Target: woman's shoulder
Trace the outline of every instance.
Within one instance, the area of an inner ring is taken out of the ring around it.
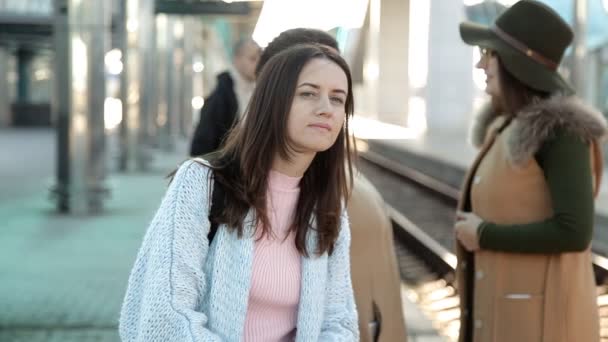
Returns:
[[[185,161],[178,166],[170,181],[180,187],[185,185],[192,184],[192,185],[207,182],[210,178],[212,172],[210,162],[202,158],[196,157]]]
[[[194,163],[201,165],[203,168],[207,169],[211,168],[211,164],[210,161],[202,157],[193,157],[183,163],[186,163],[191,162],[191,164]]]
[[[524,108],[517,114],[516,121],[521,138],[533,140],[539,140],[543,141],[549,138],[553,138],[556,134],[561,133],[579,138],[584,141],[588,142],[594,139],[599,139],[606,135],[607,129],[607,125],[606,120],[600,111],[586,104],[579,98],[575,96],[568,96],[556,95],[547,99],[539,100]]]
[[[557,95],[547,99],[537,101],[521,110],[516,117],[510,138],[510,148],[513,159],[521,161],[529,158],[545,146],[557,140],[575,143],[578,141],[587,144],[594,140],[602,139],[607,134],[607,126],[606,121],[601,112],[585,104],[578,98],[574,96],[561,96]]]

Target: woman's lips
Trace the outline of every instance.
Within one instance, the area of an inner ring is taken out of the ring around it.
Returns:
[[[324,129],[328,131],[331,131],[331,126],[329,124],[323,123],[315,123],[310,125],[308,125],[315,128]]]

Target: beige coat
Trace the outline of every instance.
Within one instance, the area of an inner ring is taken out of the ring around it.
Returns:
[[[530,254],[506,253],[483,250],[469,254],[459,243],[457,249],[459,261],[457,272],[458,287],[461,298],[460,342],[528,342],[599,342],[598,312],[590,251],[553,254]],[[596,140],[605,133],[605,123],[602,117],[573,98],[555,98],[525,108],[510,124],[502,117],[485,118],[485,126],[479,131],[488,133],[481,150],[466,178],[463,194],[459,206],[459,210],[472,211],[484,220],[501,224],[520,224],[547,219],[553,215],[550,196],[543,171],[533,157],[536,150],[556,127],[561,127],[592,143],[590,150],[596,191],[600,181],[602,160]]]
[[[377,341],[381,342],[406,341],[406,333],[400,294],[400,278],[394,252],[392,226],[385,209],[383,200],[372,184],[363,175],[359,174],[355,177],[353,192],[348,205],[347,211],[349,216],[351,229],[351,273],[355,297],[359,318],[360,342],[373,342],[368,324],[374,320],[374,305],[376,306],[380,322],[380,334]]]

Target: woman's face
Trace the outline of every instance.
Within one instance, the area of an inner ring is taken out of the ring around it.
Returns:
[[[480,69],[483,69],[486,75],[486,87],[485,92],[490,95],[494,97],[501,97],[500,78],[498,60],[497,56],[495,52],[489,49],[481,48],[481,58],[475,66]]]
[[[346,114],[345,110],[348,88],[348,81],[345,72],[331,60],[319,58],[314,58],[306,64],[299,75],[287,123],[287,135],[294,152],[307,153],[314,153],[327,150],[333,145],[342,129]]]

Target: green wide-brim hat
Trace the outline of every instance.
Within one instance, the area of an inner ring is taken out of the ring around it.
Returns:
[[[534,0],[522,0],[503,12],[496,20],[493,26],[489,27],[471,22],[464,22],[460,24],[460,34],[463,40],[467,44],[490,49],[497,53],[504,68],[517,79],[531,88],[551,93],[560,92],[568,94],[574,93],[573,89],[557,70],[566,49],[571,42],[573,37],[572,31],[568,25],[556,12],[546,5]]]

